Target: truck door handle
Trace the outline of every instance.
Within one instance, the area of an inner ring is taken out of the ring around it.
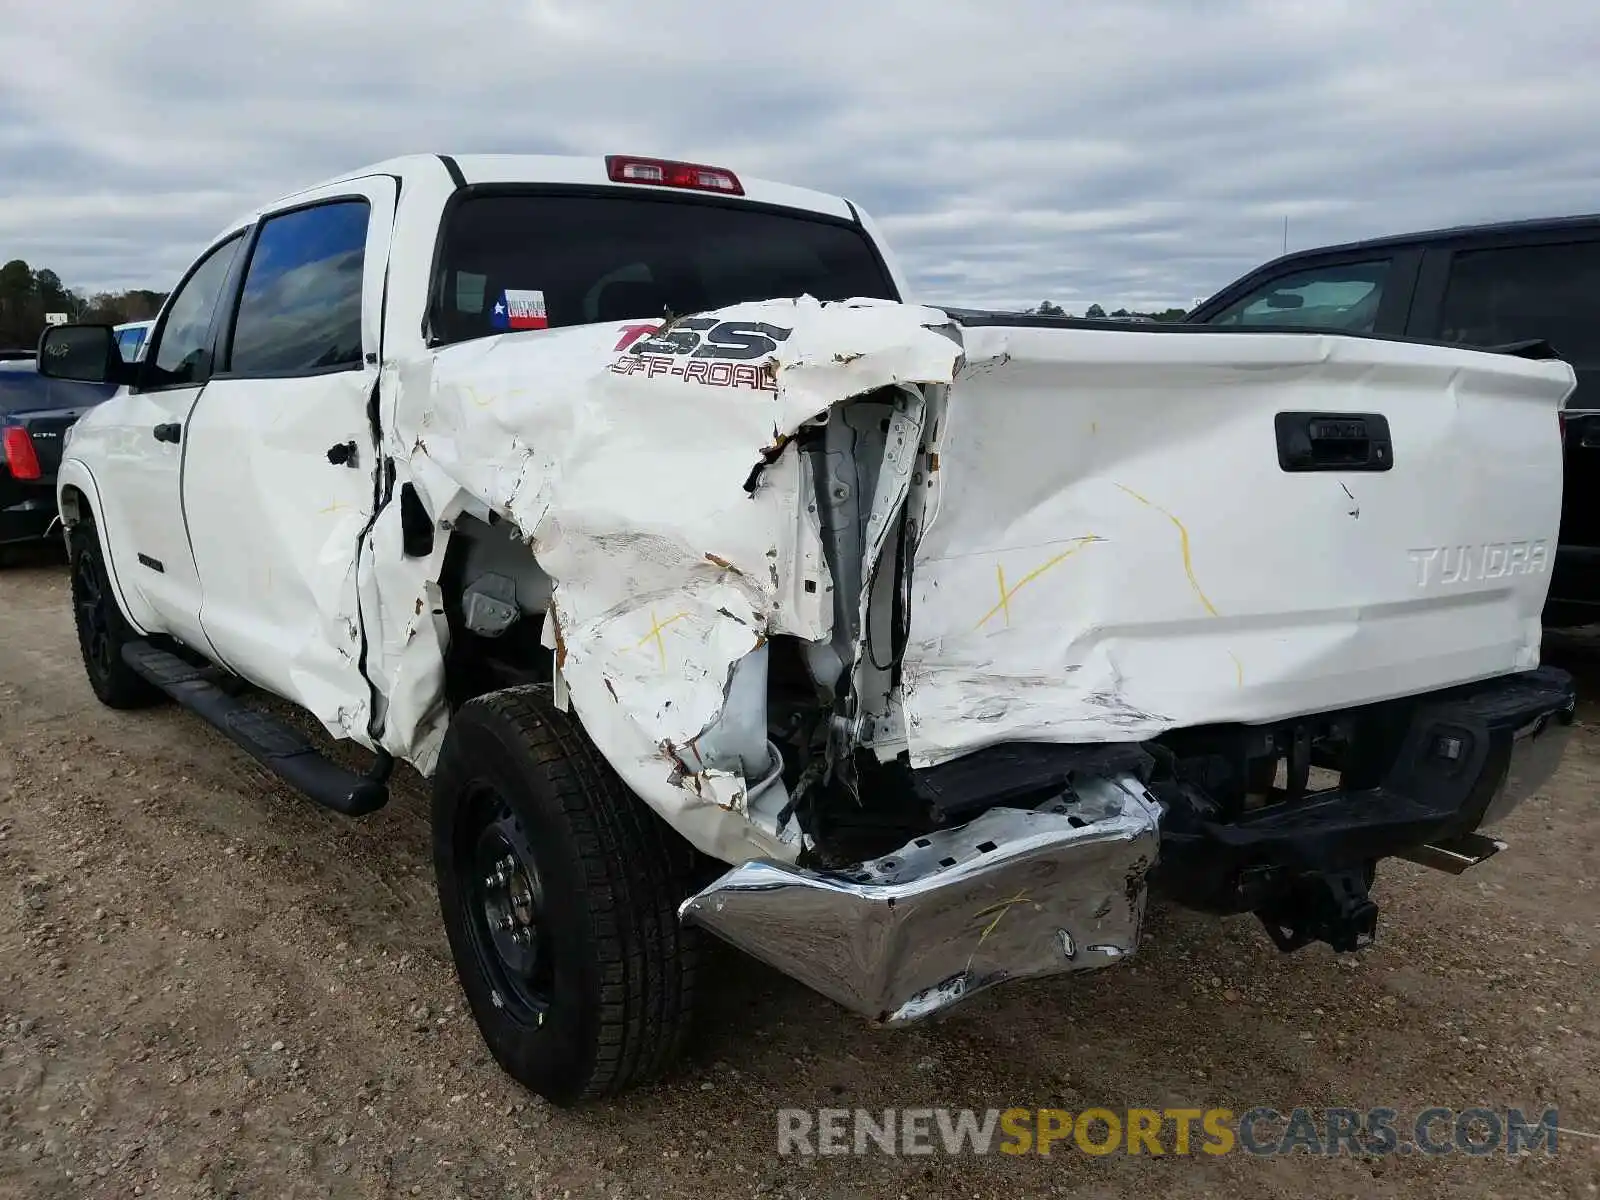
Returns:
[[[1382,414],[1289,412],[1279,412],[1274,419],[1280,468],[1287,472],[1332,471],[1388,471],[1393,465],[1393,445],[1387,420]]]
[[[326,455],[329,462],[334,465],[346,465],[352,467],[357,467],[357,446],[354,440],[337,444],[329,448]]]
[[[163,423],[156,425],[153,429],[153,434],[156,440],[174,444],[180,443],[182,428],[181,423]]]

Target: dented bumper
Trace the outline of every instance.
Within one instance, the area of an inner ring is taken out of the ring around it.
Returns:
[[[1135,952],[1146,900],[1145,875],[1157,857],[1160,807],[1136,778],[1085,779],[1071,797],[1036,811],[996,808],[960,827],[928,833],[893,853],[843,872],[811,871],[764,859],[735,867],[682,905],[680,915],[858,1013],[894,1026],[926,1017],[1000,982],[1102,967]]]

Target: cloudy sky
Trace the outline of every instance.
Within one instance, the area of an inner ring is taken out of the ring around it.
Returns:
[[[980,305],[1185,306],[1281,249],[1286,215],[1290,248],[1464,221],[1600,210],[1600,6],[1589,0],[1415,2],[1411,0],[864,0],[775,3],[680,0],[71,0],[55,5],[5,0],[0,18],[0,261],[20,256],[80,288],[169,287],[202,243],[239,212],[317,179],[406,151],[632,152],[689,158],[850,196],[878,217],[924,299]]]

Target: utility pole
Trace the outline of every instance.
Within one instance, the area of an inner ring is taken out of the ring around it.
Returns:
[[[1283,223],[1282,253],[1287,254],[1287,247],[1288,225],[1289,219],[1286,213]]]

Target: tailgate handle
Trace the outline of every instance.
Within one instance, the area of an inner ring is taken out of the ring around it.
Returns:
[[[1388,471],[1393,466],[1393,447],[1387,419],[1381,414],[1291,412],[1280,412],[1274,417],[1280,468],[1286,472],[1331,471]]]

